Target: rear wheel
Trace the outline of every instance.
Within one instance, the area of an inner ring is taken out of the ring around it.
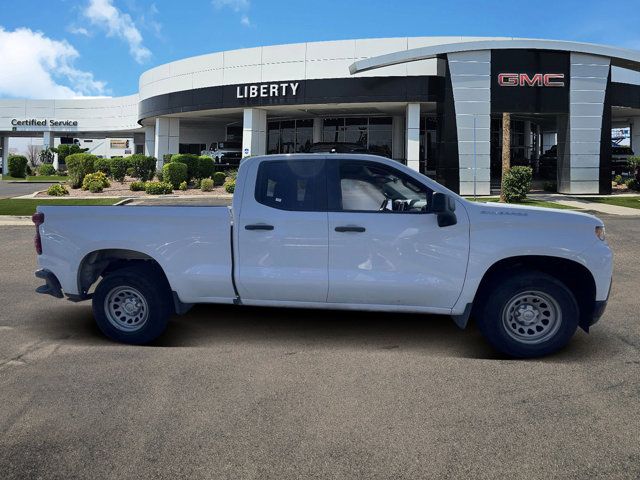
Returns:
[[[495,283],[486,291],[490,292],[479,310],[476,321],[485,338],[498,350],[512,357],[525,358],[542,356],[555,352],[567,344],[578,326],[579,309],[573,293],[561,282],[549,275],[537,272],[515,274]]]
[[[168,300],[170,292],[166,282],[156,280],[159,276],[153,269],[144,267],[131,267],[115,271],[107,276],[98,284],[93,299],[93,311],[96,322],[101,331],[110,338],[117,341],[132,344],[145,344],[151,342],[164,332],[171,313],[170,304]]]

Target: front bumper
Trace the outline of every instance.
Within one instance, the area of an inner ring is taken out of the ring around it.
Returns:
[[[592,314],[590,318],[589,326],[591,326],[598,322],[604,313],[608,302],[612,285],[611,281],[609,288],[606,299],[601,301],[595,301],[593,310]]]

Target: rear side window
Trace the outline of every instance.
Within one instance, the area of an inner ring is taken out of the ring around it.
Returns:
[[[299,211],[321,211],[326,210],[326,180],[323,166],[324,160],[293,160],[289,161],[265,161],[259,166],[257,178],[255,195],[256,201],[264,205],[282,210]]]

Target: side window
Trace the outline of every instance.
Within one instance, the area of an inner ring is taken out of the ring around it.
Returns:
[[[291,161],[265,161],[259,166],[257,178],[255,195],[256,201],[267,206],[283,210],[298,211],[315,211],[326,210],[325,194],[326,186],[323,161],[317,160],[293,160]]]
[[[341,211],[362,211],[396,213],[427,213],[432,192],[425,186],[396,170],[385,165],[376,164],[371,162],[345,161],[340,163],[339,172],[339,190],[341,194],[342,206]]]

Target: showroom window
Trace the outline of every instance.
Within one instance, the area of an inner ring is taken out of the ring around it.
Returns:
[[[297,153],[309,151],[313,141],[313,119],[306,119],[304,120],[293,120],[273,121],[268,123],[267,142],[267,154],[290,153]]]
[[[391,158],[392,154],[392,138],[393,134],[392,121],[392,117],[348,117],[344,118],[327,118],[323,120],[323,142],[343,142],[361,145],[369,150],[373,153]]]

